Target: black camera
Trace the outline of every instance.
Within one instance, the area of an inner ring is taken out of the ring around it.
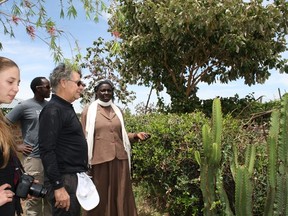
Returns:
[[[17,186],[16,193],[17,196],[21,198],[26,198],[28,194],[35,197],[42,197],[42,198],[46,195],[47,191],[47,190],[44,186],[40,184],[34,183],[34,177],[24,173],[21,177]]]

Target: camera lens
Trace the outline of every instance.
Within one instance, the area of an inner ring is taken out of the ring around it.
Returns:
[[[30,188],[29,194],[35,197],[39,197],[44,198],[47,192],[47,190],[44,186],[40,184],[32,183],[31,187]]]

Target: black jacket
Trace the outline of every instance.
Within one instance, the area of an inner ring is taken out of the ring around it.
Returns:
[[[52,95],[51,99],[41,112],[39,119],[39,144],[40,154],[43,164],[45,173],[54,189],[58,189],[63,186],[61,178],[62,174],[74,173],[87,171],[88,157],[87,143],[83,132],[81,124],[77,116],[71,103],[70,103],[56,95]]]

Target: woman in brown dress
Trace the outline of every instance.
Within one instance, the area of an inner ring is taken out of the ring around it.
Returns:
[[[88,159],[92,168],[91,172],[93,181],[96,186],[100,197],[100,201],[97,207],[87,212],[87,216],[137,216],[137,213],[135,201],[132,189],[132,183],[130,177],[130,169],[131,165],[130,158],[130,142],[134,142],[140,140],[145,140],[149,138],[149,134],[144,132],[134,133],[127,133],[124,124],[123,116],[121,110],[113,103],[114,95],[114,86],[110,80],[103,80],[98,82],[94,89],[96,96],[96,100],[83,110],[81,117],[82,125],[86,135],[88,146]]]

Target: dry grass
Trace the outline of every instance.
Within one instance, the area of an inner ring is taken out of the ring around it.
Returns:
[[[169,216],[169,214],[167,213],[162,213],[152,205],[151,204],[153,201],[148,198],[149,196],[145,190],[146,189],[140,186],[134,186],[133,189],[135,197],[138,214],[140,216]]]

